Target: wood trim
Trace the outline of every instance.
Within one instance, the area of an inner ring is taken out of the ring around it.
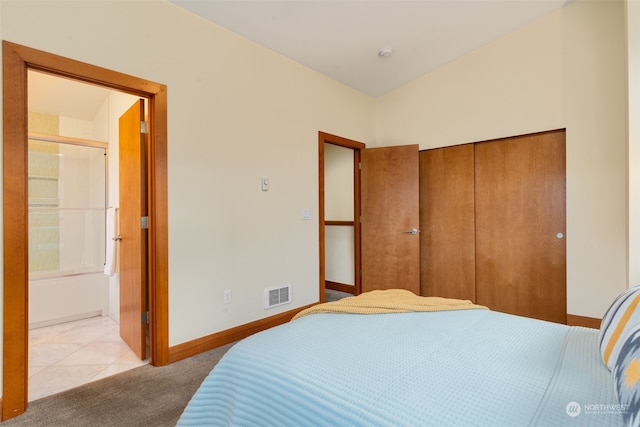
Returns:
[[[354,283],[354,294],[359,295],[362,291],[362,267],[361,254],[362,250],[361,241],[361,223],[360,219],[361,215],[361,177],[360,168],[362,152],[360,151],[364,149],[364,143],[361,149],[354,149],[353,167],[354,171],[353,183],[354,189],[354,268],[355,272]]]
[[[168,168],[167,89],[166,85],[160,85],[151,100],[149,111],[151,125],[150,134],[150,158],[148,170],[149,213],[152,220],[149,229],[149,265],[153,267],[149,269],[149,335],[155,339],[150,340],[150,359],[155,366],[163,366],[169,363],[169,287],[168,266],[169,262],[168,251],[168,181],[167,174]]]
[[[150,333],[151,365],[163,365],[168,363],[168,266],[167,187],[167,86],[5,41],[3,41],[3,190],[4,278],[3,383],[2,420],[22,414],[27,407],[28,365],[28,293],[27,144],[27,70],[31,69],[98,85],[149,99],[151,157],[149,173],[150,235],[149,257]]]
[[[354,225],[354,221],[334,221],[328,220],[326,221],[325,222],[325,226],[352,226]]]
[[[254,334],[288,322],[298,313],[307,308],[311,307],[316,304],[312,304],[242,325],[190,341],[174,346],[169,348],[169,363],[173,363],[213,349],[242,339]]]
[[[331,281],[325,281],[325,285],[326,289],[328,289],[346,293],[355,294],[355,286]]]
[[[602,319],[582,316],[577,315],[567,314],[567,325],[572,326],[581,326],[596,329],[600,329],[600,326]]]
[[[325,265],[326,250],[325,245],[326,236],[325,231],[325,181],[324,177],[325,161],[324,149],[325,141],[324,133],[319,132],[318,143],[318,157],[319,161],[318,176],[319,188],[318,195],[319,199],[318,203],[319,237],[319,301],[322,303],[326,302],[325,289],[324,285],[326,276]]]
[[[342,137],[319,131],[319,139],[324,143],[328,143],[344,147],[355,149],[365,149],[365,144],[360,142]]]
[[[3,259],[4,263],[3,282],[3,307],[4,311],[3,340],[3,396],[2,421],[23,413],[27,406],[28,364],[28,249],[27,176],[27,68],[24,60],[12,45],[3,42]]]

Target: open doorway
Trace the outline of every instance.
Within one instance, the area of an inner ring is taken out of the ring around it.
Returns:
[[[138,358],[120,335],[120,289],[115,229],[119,204],[118,119],[139,97],[78,81],[28,70],[28,209],[29,261],[29,402],[34,400],[145,364],[147,360]]]
[[[417,145],[382,147],[366,149],[363,143],[324,133],[319,131],[319,173],[320,301],[326,301],[326,290],[335,287],[350,292],[350,288],[331,283],[327,276],[327,255],[328,251],[327,228],[331,226],[353,226],[354,270],[355,276],[353,290],[355,295],[374,290],[395,288],[408,289],[416,294],[420,294],[419,232],[418,149]],[[353,222],[330,222],[325,216],[326,204],[326,148],[335,145],[353,152]]]
[[[27,406],[28,384],[27,358],[28,354],[28,232],[27,143],[28,139],[27,112],[27,70],[35,70],[108,88],[149,99],[148,167],[141,178],[148,187],[148,233],[149,237],[148,256],[148,273],[149,311],[146,317],[149,321],[149,360],[152,365],[164,365],[169,363],[168,334],[168,288],[167,169],[167,103],[166,86],[149,81],[4,41],[3,48],[3,204],[4,267],[3,282],[4,290],[3,365],[2,376],[3,380],[2,419],[12,418],[23,413]],[[142,312],[139,319],[146,318]]]
[[[358,295],[361,291],[360,256],[360,151],[366,146],[362,143],[337,136],[319,132],[319,178],[320,264],[320,291],[321,301],[330,301],[351,295]]]

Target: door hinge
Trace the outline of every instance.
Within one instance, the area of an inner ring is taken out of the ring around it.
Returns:
[[[142,216],[140,219],[141,228],[144,229],[148,229],[149,227],[149,217],[147,216]]]
[[[148,132],[148,122],[144,121],[141,121],[140,124],[140,133],[143,134],[147,134]]]
[[[144,324],[149,324],[149,313],[150,312],[146,311],[142,313],[141,318],[141,323]]]
[[[362,168],[362,164],[360,161],[358,164],[358,169],[361,170]]]
[[[362,216],[359,216],[359,223],[362,223]]]

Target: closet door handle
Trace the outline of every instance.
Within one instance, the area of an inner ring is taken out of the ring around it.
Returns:
[[[413,229],[405,231],[403,232],[406,234],[410,234],[415,235],[419,233],[419,230],[418,230],[414,228]]]
[[[117,235],[119,236],[113,238],[111,239],[117,242],[123,241],[122,240],[122,239],[121,235]]]

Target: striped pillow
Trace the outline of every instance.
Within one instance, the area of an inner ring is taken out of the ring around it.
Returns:
[[[640,323],[640,285],[627,290],[618,296],[606,312],[601,323],[599,335],[599,345],[603,361],[611,371],[615,363],[622,344],[622,339],[632,327]]]
[[[634,328],[630,329],[622,344],[614,367],[612,371],[614,382],[614,387],[620,404],[624,406],[623,413],[627,427],[640,427],[640,324],[636,324]]]

